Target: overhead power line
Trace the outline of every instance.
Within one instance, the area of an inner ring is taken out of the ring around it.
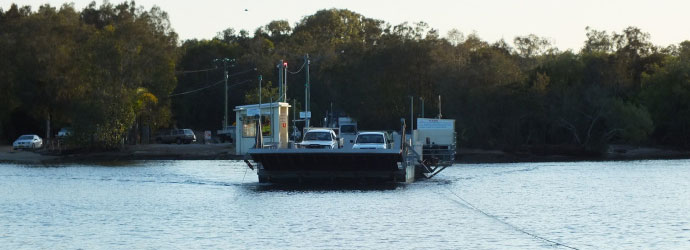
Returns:
[[[214,68],[201,69],[197,70],[189,70],[177,71],[174,73],[179,74],[183,74],[192,73],[203,72],[215,70],[219,69],[218,67],[214,67]]]
[[[196,92],[207,89],[214,86],[219,84],[220,83],[224,82],[224,80],[220,80],[220,81],[214,83],[210,85],[197,89],[184,92],[172,94],[168,96],[171,97],[188,94]]]
[[[294,72],[287,70],[288,72],[292,74],[296,74],[300,73],[302,69],[303,69],[307,62],[305,61],[304,61],[301,67],[295,72]]]
[[[231,85],[229,85],[229,88],[235,87],[242,84],[253,81],[251,79],[247,79],[242,81],[241,81],[237,83],[235,83]]]
[[[254,68],[252,69],[251,69],[239,72],[229,75],[229,77],[231,77],[239,75],[244,74],[255,71],[258,69]]]
[[[194,93],[199,91],[207,89],[219,84],[220,83],[224,81],[225,80],[221,80],[219,81],[204,87],[197,89],[179,93],[170,94],[168,97],[172,97],[182,95]],[[236,74],[229,75],[229,77],[237,76],[243,74],[250,73],[248,72],[256,71],[256,68],[252,68],[254,69],[251,69],[235,73]],[[244,80],[246,81],[241,81],[243,82],[233,84],[232,86],[239,84],[249,80]]]
[[[214,83],[210,85],[197,89],[179,93],[177,93],[169,95],[169,97],[179,96],[182,95],[189,94],[197,92],[210,88],[219,84],[220,83],[224,82],[224,80],[220,80],[220,81]],[[248,79],[241,81],[228,86],[228,88],[236,87],[237,86],[251,81],[251,79]]]

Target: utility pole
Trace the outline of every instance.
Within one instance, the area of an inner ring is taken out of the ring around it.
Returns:
[[[261,96],[262,86],[262,75],[260,75],[258,76],[259,88],[258,93],[259,105],[260,115],[261,113],[262,96],[262,94]]]
[[[288,64],[287,61],[284,61],[283,64],[283,75],[284,73],[283,80],[283,86],[284,84],[283,91],[283,96],[281,97],[283,101],[284,102],[288,102],[287,97],[287,80],[288,72],[287,68]]]
[[[414,100],[413,96],[409,96],[410,100],[410,117],[411,117],[410,121],[411,137],[414,129],[414,118],[413,120],[414,114],[414,108],[413,104]]]
[[[422,97],[419,98],[421,102],[421,118],[424,118],[425,117],[424,112],[424,98]]]
[[[293,139],[293,141],[295,141],[297,140],[296,135],[297,128],[296,125],[296,99],[297,98],[293,99],[293,121],[292,119],[293,130],[290,137],[294,138]]]
[[[271,97],[270,100],[269,109],[270,107],[270,115],[271,119],[272,119],[273,119],[273,97]],[[273,133],[273,123],[275,123],[271,120],[270,125],[270,133]],[[262,133],[263,133],[263,128],[257,132]],[[273,142],[273,137],[271,137],[271,142]]]
[[[228,79],[229,77],[228,72],[228,68],[230,63],[235,61],[234,59],[224,58],[220,59],[215,59],[214,62],[219,63],[217,62],[222,62],[223,63],[224,71],[225,97],[224,108],[223,129],[225,129],[228,125]]]
[[[438,106],[439,110],[438,119],[442,119],[441,100],[441,95],[438,95]]]
[[[308,129],[310,122],[310,116],[308,116],[308,115],[310,111],[310,88],[309,71],[309,67],[310,63],[309,56],[307,53],[304,57],[305,62],[306,66],[306,73],[305,94],[305,125]]]
[[[223,129],[225,129],[228,125],[228,82],[229,74],[228,76],[227,66],[224,66],[225,70],[224,71],[224,76],[225,82],[224,80],[225,89],[224,94],[225,92],[224,114],[224,122]]]
[[[281,60],[277,66],[278,70],[278,74],[279,96],[277,101],[280,102],[287,102],[287,71],[287,65],[288,65],[287,61]]]
[[[279,102],[281,97],[282,99],[283,94],[283,60],[280,60],[279,64],[277,65],[278,71],[278,78],[279,96],[279,100],[278,100]]]

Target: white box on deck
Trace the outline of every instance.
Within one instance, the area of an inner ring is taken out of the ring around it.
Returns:
[[[417,118],[417,132],[415,140],[422,144],[426,144],[426,138],[429,138],[431,144],[446,145],[450,145],[455,143],[455,119],[441,119],[421,118]]]

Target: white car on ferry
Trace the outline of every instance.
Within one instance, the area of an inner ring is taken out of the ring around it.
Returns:
[[[392,147],[390,137],[387,132],[361,132],[358,133],[352,148],[355,149],[389,149]]]
[[[335,149],[340,148],[341,143],[339,142],[340,138],[337,137],[333,129],[311,129],[307,131],[304,135],[302,142],[296,144],[298,148],[315,149]]]

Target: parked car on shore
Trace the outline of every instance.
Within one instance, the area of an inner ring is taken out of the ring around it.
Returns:
[[[61,139],[72,135],[73,133],[73,132],[72,128],[68,127],[63,127],[65,128],[61,128],[61,129],[57,134],[57,138]]]
[[[171,129],[173,130],[164,131],[155,136],[155,141],[158,143],[172,143],[174,142],[178,144],[183,144],[181,143],[188,144],[196,141],[196,137],[194,133],[191,129]]]
[[[217,130],[217,136],[221,143],[229,142],[232,143],[234,142],[235,133],[236,129],[236,126],[227,126],[223,129],[219,130]]]
[[[388,133],[384,132],[362,132],[358,133],[354,144],[352,148],[355,149],[390,149],[392,141]]]
[[[70,137],[73,133],[73,129],[69,127],[62,127],[58,132],[55,138],[57,139],[59,143],[63,143],[64,142],[66,138]]]
[[[301,143],[296,144],[298,148],[321,149],[336,149],[342,147],[341,139],[337,137],[333,129],[328,129],[325,128],[321,129],[311,129],[306,132],[303,139]]]
[[[33,134],[28,134],[30,135],[24,135],[20,136],[17,140],[15,140],[13,144],[13,148],[14,150],[21,149],[36,149],[41,148],[43,144],[43,140],[37,135]]]

